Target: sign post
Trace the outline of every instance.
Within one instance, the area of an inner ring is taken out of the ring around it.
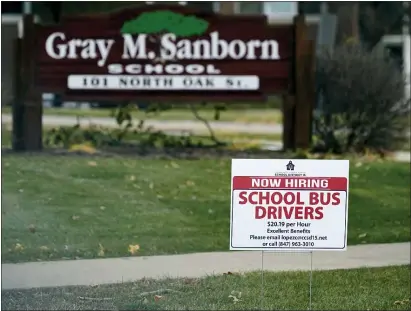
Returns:
[[[230,240],[230,250],[255,250],[262,251],[262,285],[263,283],[263,259],[264,251],[279,251],[310,252],[310,295],[309,308],[311,308],[312,256],[312,251],[344,251],[347,247],[349,160],[301,160],[257,159],[232,159],[231,199]]]

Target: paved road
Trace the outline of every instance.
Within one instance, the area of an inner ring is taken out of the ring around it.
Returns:
[[[257,134],[282,134],[282,124],[276,124],[244,123],[236,122],[213,121],[209,124],[216,131],[242,133]],[[186,120],[147,120],[145,123],[146,126],[151,126],[158,130],[169,131],[182,131],[203,132],[208,131],[202,122]],[[43,124],[54,126],[68,126],[77,124],[77,118],[73,116],[65,116],[43,115]],[[97,117],[83,117],[79,119],[81,125],[87,125],[91,124],[104,126],[107,127],[116,127],[118,126],[114,119],[115,118]],[[11,123],[12,119],[10,114],[2,114],[2,123]]]
[[[2,289],[18,289],[40,287],[49,287],[75,285],[92,285],[134,281],[144,278],[183,277],[202,277],[212,274],[220,274],[229,272],[242,272],[255,271],[261,269],[261,252],[235,251],[229,252],[199,253],[194,254],[104,259],[78,260],[13,264],[2,264]],[[364,267],[374,267],[410,264],[410,242],[406,243],[382,244],[352,246],[345,252],[313,252],[313,270],[349,269]],[[310,270],[310,253],[264,253],[264,269],[271,271],[285,271]]]

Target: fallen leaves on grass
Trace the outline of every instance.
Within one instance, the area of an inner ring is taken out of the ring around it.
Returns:
[[[34,224],[30,224],[28,227],[28,229],[31,233],[35,233],[36,229]]]
[[[237,296],[230,295],[229,294],[228,298],[232,298],[233,300],[233,302],[234,304],[240,301],[241,300],[236,297]]]
[[[97,151],[94,147],[89,144],[74,144],[69,148],[69,152],[76,152],[80,151],[89,154],[95,154]]]
[[[234,273],[229,271],[227,273],[223,273],[223,275],[238,275],[238,273]]]
[[[81,216],[73,215],[72,218],[72,220],[78,220],[80,217]]]
[[[235,295],[239,297],[237,298],[241,298],[242,292],[238,291],[233,291],[232,290],[231,295]]]
[[[14,249],[16,251],[20,251],[24,250],[24,248],[22,244],[18,243],[16,243]]]
[[[167,289],[162,289],[147,292],[143,292],[137,296],[139,297],[143,297],[151,295],[156,295],[153,297],[160,297],[158,300],[164,297],[159,294],[172,293],[182,293],[176,290],[169,289],[165,288]]]
[[[411,300],[409,299],[404,299],[402,300],[398,300],[394,302],[394,305],[401,305],[410,304],[411,302]]]
[[[96,167],[97,166],[97,162],[93,161],[89,161],[88,164],[89,166]]]
[[[367,233],[361,233],[363,234],[359,234],[358,237],[359,238],[361,239],[366,237],[367,235]]]
[[[104,206],[100,206],[100,210],[105,210],[107,208]]]
[[[42,251],[47,251],[50,249],[46,246],[41,246],[38,248]]]
[[[233,299],[233,303],[236,304],[236,303],[241,301],[241,295],[242,293],[238,291],[232,291],[230,295],[229,294],[228,298],[232,298]]]
[[[129,254],[130,252],[133,256],[134,255],[139,251],[140,247],[138,244],[132,245],[131,243],[128,247]]]
[[[193,181],[189,180],[187,180],[186,183],[187,186],[194,186],[195,184]]]
[[[155,295],[154,298],[155,301],[158,301],[162,299],[164,297],[160,295]]]
[[[180,167],[176,162],[172,162],[170,163],[171,167],[175,168],[179,168]]]
[[[251,141],[243,142],[236,142],[228,146],[228,150],[241,150],[255,148],[260,148],[261,144],[258,140],[249,140]]]
[[[99,243],[99,250],[97,255],[100,257],[104,257],[105,255],[105,249],[101,243]]]

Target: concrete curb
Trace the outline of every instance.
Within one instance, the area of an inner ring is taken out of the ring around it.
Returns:
[[[14,264],[2,264],[2,289],[18,289],[44,287],[53,287],[75,285],[92,285],[134,281],[146,278],[182,277],[195,278],[215,274],[220,274],[228,272],[245,272],[261,270],[261,252],[222,252],[159,256],[103,259],[58,261],[50,262],[38,262]],[[410,264],[410,242],[405,243],[377,244],[350,246],[346,252],[313,252],[313,269],[318,270],[346,269]],[[310,270],[310,253],[285,252],[277,253],[264,253],[264,269],[270,271],[287,271]]]

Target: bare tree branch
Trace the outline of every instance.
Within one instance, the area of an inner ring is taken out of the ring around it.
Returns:
[[[194,104],[190,103],[189,105],[191,110],[196,118],[198,120],[204,123],[208,130],[209,131],[211,140],[217,144],[218,145],[225,145],[225,143],[220,141],[216,136],[208,121],[204,118],[200,116]]]

